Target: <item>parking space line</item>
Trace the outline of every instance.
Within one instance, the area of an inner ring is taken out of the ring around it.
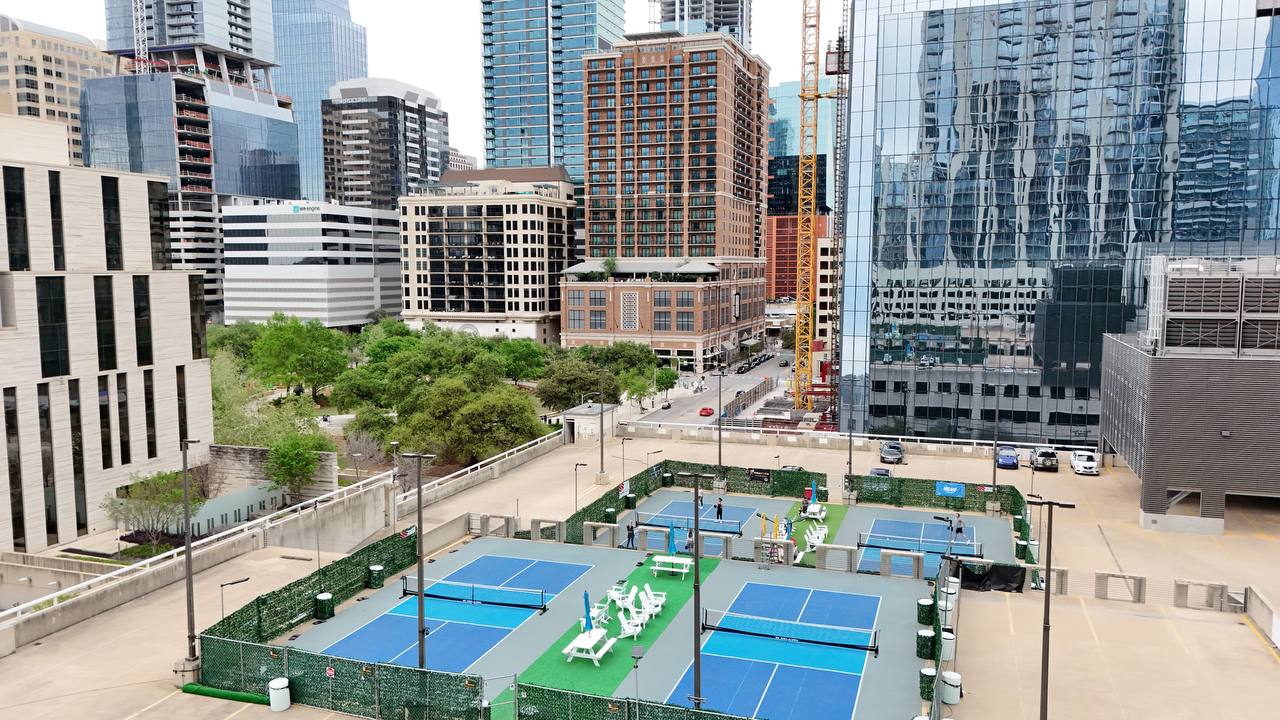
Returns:
[[[160,705],[175,695],[179,694],[182,690],[174,690],[163,698],[125,718],[124,720],[134,720],[150,710]]]

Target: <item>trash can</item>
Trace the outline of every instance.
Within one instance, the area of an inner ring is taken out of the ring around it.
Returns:
[[[674,477],[673,473],[668,472],[664,472],[661,477],[661,485],[664,487],[670,487],[674,485]]]
[[[1015,557],[1020,560],[1026,560],[1027,556],[1027,541],[1022,539],[1017,539],[1015,542]]]
[[[942,673],[941,677],[942,681],[941,686],[941,699],[944,704],[951,705],[957,705],[961,701],[962,691],[962,678],[961,674],[950,671]]]
[[[268,683],[268,692],[270,708],[272,712],[281,712],[289,709],[291,704],[291,699],[288,678],[284,677],[271,679]]]
[[[384,585],[386,574],[384,566],[380,565],[371,565],[368,569],[368,574],[366,587],[372,589],[382,588]]]
[[[1036,563],[1040,557],[1039,544],[1039,540],[1030,540],[1027,544],[1027,556],[1025,560],[1030,563]]]
[[[812,487],[806,487],[803,492],[803,495],[806,505],[810,504],[813,500],[812,493]]]
[[[926,701],[932,701],[934,694],[934,687],[937,674],[937,669],[930,667],[920,669],[919,684],[920,697]]]
[[[322,592],[315,597],[315,619],[326,620],[334,617],[335,613],[335,604],[332,593],[327,592]]]
[[[956,639],[954,633],[946,630],[941,632],[941,657],[942,661],[947,662],[954,660]]]
[[[934,656],[934,648],[935,634],[933,630],[929,629],[922,629],[917,632],[916,649],[916,657],[923,659],[932,659]]]
[[[625,509],[636,509],[636,496],[634,493],[630,493],[625,496]]]
[[[934,620],[934,612],[935,610],[933,598],[924,598],[917,601],[917,621],[919,624],[932,625]]]
[[[609,507],[604,509],[605,517],[605,522],[609,524],[616,524],[617,520],[617,512],[616,508]]]

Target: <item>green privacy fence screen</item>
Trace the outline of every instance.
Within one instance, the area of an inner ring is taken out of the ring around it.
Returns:
[[[768,469],[768,481],[751,480],[747,467],[724,466],[728,492],[733,493],[768,496],[799,497],[816,482],[818,489],[818,501],[828,501],[827,478],[824,473]],[[661,487],[664,474],[671,473],[671,483],[677,486],[692,488],[696,475],[716,475],[718,465],[683,461],[665,460],[629,477],[629,492],[636,495],[638,500],[648,496]],[[565,542],[579,544],[583,542],[583,522],[612,522],[606,510],[612,508],[619,511],[624,503],[617,493],[611,491],[576,512],[567,519]],[[712,485],[712,480],[704,477],[702,487],[709,490]]]
[[[959,511],[985,512],[987,502],[999,502],[1002,510],[1016,517],[1014,529],[1023,540],[1030,538],[1030,526],[1025,515],[1026,511],[1025,499],[1019,490],[1012,485],[1001,485],[953,483],[966,485],[966,491],[963,497],[940,496],[936,493],[938,480],[894,477],[890,478],[859,475],[845,476],[845,492],[856,492],[858,502],[899,506],[941,508]]]
[[[554,718],[558,720],[742,720],[737,716],[642,700],[603,697],[566,690],[517,683],[516,698],[518,717]]]

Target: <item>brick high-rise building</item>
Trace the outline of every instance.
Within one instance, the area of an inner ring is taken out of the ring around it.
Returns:
[[[769,215],[766,220],[765,246],[766,268],[766,297],[770,300],[795,297],[797,286],[797,215]],[[814,229],[815,237],[820,238],[829,237],[829,216],[821,215],[816,218]]]
[[[586,55],[586,259],[566,270],[562,343],[568,347],[628,340],[649,343],[659,355],[696,371],[727,360],[742,347],[758,343],[764,327],[765,265],[761,253],[766,172],[768,66],[731,37],[717,33],[688,36],[665,32],[632,35],[611,50]]]

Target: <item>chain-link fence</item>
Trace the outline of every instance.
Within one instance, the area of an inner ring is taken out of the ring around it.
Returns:
[[[519,717],[553,718],[557,720],[742,720],[739,716],[655,702],[625,698],[612,698],[547,687],[517,683],[516,698],[516,711]]]

